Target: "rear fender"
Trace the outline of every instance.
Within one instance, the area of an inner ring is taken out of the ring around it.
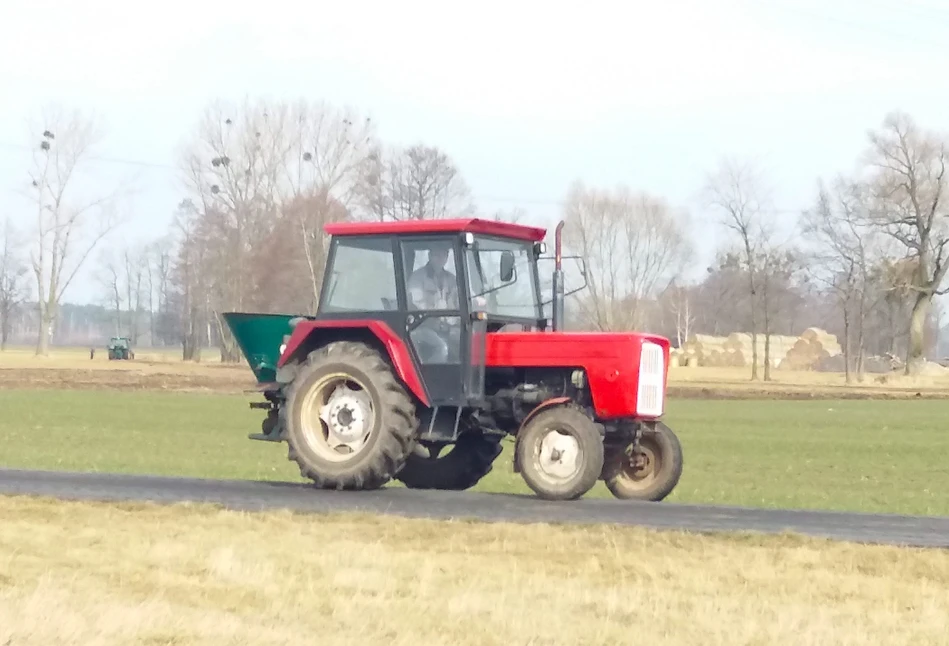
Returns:
[[[315,349],[332,342],[343,340],[375,341],[374,345],[384,352],[399,378],[424,406],[429,406],[429,398],[404,341],[383,321],[347,320],[303,320],[296,324],[277,363],[278,373],[278,380],[283,380],[284,375],[293,364],[304,361],[307,355]]]
[[[567,404],[572,401],[570,397],[561,396],[548,399],[542,402],[532,409],[522,421],[519,427],[515,440],[513,463],[513,471],[520,474],[520,466],[518,458],[519,453],[518,449],[521,436],[521,431],[538,413],[556,406]]]

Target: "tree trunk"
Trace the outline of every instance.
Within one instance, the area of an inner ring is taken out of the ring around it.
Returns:
[[[764,359],[763,363],[764,375],[763,377],[764,381],[771,381],[771,366],[770,341],[771,333],[766,322],[764,349]]]
[[[190,307],[187,313],[182,343],[183,349],[183,361],[189,361],[200,362],[201,355],[198,330],[199,328],[198,311],[194,307]]]
[[[864,381],[865,333],[866,301],[866,297],[865,288],[866,282],[865,278],[863,282],[864,286],[859,291],[856,327],[857,336],[856,343],[857,348],[856,369],[856,380],[861,383]]]
[[[38,341],[37,340],[36,356],[49,356],[49,344],[53,321],[52,315],[48,306],[44,304],[40,308],[40,321]]]
[[[765,337],[764,344],[764,356],[763,367],[764,373],[763,378],[766,382],[771,381],[771,349],[770,345],[771,329],[771,312],[770,307],[767,278],[765,278],[763,293],[764,299],[763,298],[764,310],[763,314],[764,318],[764,333]]]
[[[932,294],[925,292],[920,292],[917,296],[913,305],[910,322],[909,337],[905,374],[910,375],[917,375],[921,373],[925,363],[925,338],[926,324],[932,300]]]
[[[237,344],[235,339],[221,317],[216,312],[214,316],[219,338],[219,344],[222,363],[239,363],[242,358],[242,354]]]
[[[752,360],[752,371],[751,378],[753,381],[758,379],[758,364],[757,341],[757,306],[753,273],[749,271],[751,277],[749,280],[751,311],[750,310],[751,324]]]
[[[853,380],[851,368],[852,351],[849,308],[845,301],[843,311],[844,335],[844,341],[843,350],[845,365],[845,383],[849,385]]]

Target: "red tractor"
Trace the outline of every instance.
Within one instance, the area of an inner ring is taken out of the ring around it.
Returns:
[[[513,468],[539,497],[554,500],[579,499],[602,478],[615,497],[659,501],[675,488],[682,471],[682,450],[676,435],[659,419],[663,415],[670,345],[668,339],[650,334],[563,332],[564,298],[560,222],[556,231],[551,319],[545,318],[537,261],[544,252],[546,229],[475,219],[329,224],[324,230],[332,237],[317,315],[311,316],[228,313],[224,315],[267,400],[250,406],[269,409],[257,439],[289,443],[289,457],[318,488],[373,489],[396,478],[409,488],[459,490],[470,488],[490,472],[506,436],[514,436]]]

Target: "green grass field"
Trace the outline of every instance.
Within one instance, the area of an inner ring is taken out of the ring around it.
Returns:
[[[919,550],[780,536],[729,537],[624,527],[430,521],[348,514],[240,513],[201,505],[105,504],[0,496],[0,644],[291,644],[318,633],[322,644],[374,643],[471,645],[520,643],[575,644],[622,643],[634,631],[638,641],[718,645],[944,644],[949,624],[949,557],[945,550]],[[685,453],[684,479],[665,505],[688,502],[949,515],[948,400],[673,400],[666,420],[679,432]],[[9,467],[300,481],[295,466],[286,460],[286,445],[249,441],[245,435],[258,429],[264,412],[249,409],[244,395],[108,390],[118,382],[129,387],[135,376],[112,370],[94,390],[0,390],[0,466]],[[479,490],[529,493],[504,453]],[[591,495],[609,496],[601,484]]]
[[[680,434],[685,454],[684,476],[668,502],[716,503],[779,508],[812,508],[917,514],[949,515],[949,471],[944,467],[949,450],[949,401],[742,401],[672,400],[667,421]],[[250,441],[245,435],[258,430],[263,411],[249,410],[246,397],[227,395],[85,391],[1,390],[0,403],[4,414],[0,423],[0,465],[8,467],[299,481],[298,471],[286,459],[286,446]],[[489,476],[476,489],[495,492],[530,492],[511,468],[507,449]],[[600,484],[590,496],[609,496]]]

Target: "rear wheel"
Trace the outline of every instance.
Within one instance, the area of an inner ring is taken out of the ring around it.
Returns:
[[[461,435],[452,447],[437,445],[429,447],[430,457],[423,457],[416,454],[410,455],[401,471],[395,477],[409,488],[418,489],[463,490],[473,487],[492,470],[493,463],[502,451],[500,439],[478,433],[470,432]]]
[[[574,407],[557,407],[539,413],[522,428],[516,442],[517,459],[525,482],[539,497],[549,500],[573,500],[581,497],[595,485],[602,471],[604,459],[602,438],[597,425],[586,415]]]
[[[669,495],[678,483],[683,470],[683,455],[681,445],[675,433],[667,426],[659,421],[653,429],[645,429],[640,438],[638,451],[634,451],[632,445],[612,448],[607,451],[603,474],[603,479],[607,487],[616,498],[627,500],[660,501]]]
[[[299,464],[301,476],[311,479],[318,487],[340,489],[374,489],[382,486],[397,473],[414,447],[418,422],[413,401],[380,354],[364,344],[352,342],[335,342],[312,352],[289,387],[286,404],[282,409],[289,448],[288,457]]]

